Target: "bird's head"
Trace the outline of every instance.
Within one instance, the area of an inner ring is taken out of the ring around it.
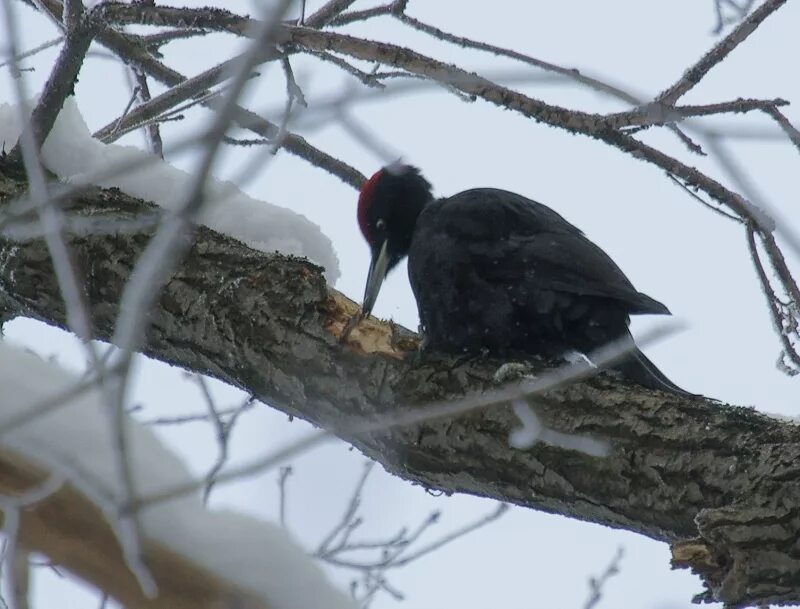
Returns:
[[[363,315],[368,315],[372,309],[385,276],[408,253],[417,219],[425,205],[432,200],[431,186],[415,167],[396,162],[379,170],[362,187],[358,203],[358,220],[361,231],[371,250],[371,261],[362,308]]]

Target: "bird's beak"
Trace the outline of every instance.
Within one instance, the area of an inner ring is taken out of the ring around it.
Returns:
[[[388,239],[385,239],[377,253],[373,253],[366,284],[365,292],[362,307],[362,315],[365,317],[370,314],[374,305],[384,279],[387,273],[389,264],[388,243]]]

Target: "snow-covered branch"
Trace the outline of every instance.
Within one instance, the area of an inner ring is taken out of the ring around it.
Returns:
[[[282,528],[234,512],[206,510],[199,493],[144,510],[140,515],[145,537],[140,550],[157,586],[154,597],[145,594],[123,558],[115,522],[120,508],[121,482],[113,465],[115,448],[107,432],[107,411],[101,391],[94,389],[61,401],[61,407],[20,427],[0,440],[0,495],[20,496],[15,503],[0,501],[8,525],[11,509],[16,509],[16,539],[26,550],[40,553],[114,597],[127,608],[186,609],[244,606],[256,609],[344,609],[355,605],[327,583],[320,569]],[[37,356],[4,342],[0,344],[0,430],[7,420],[20,418],[31,406],[66,393],[78,381],[55,365],[41,360]],[[147,426],[131,423],[129,451],[137,488],[148,493],[190,478],[187,469]]]

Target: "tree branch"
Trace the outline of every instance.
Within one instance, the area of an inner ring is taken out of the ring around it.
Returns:
[[[81,4],[70,3],[71,9],[63,11],[68,26],[64,44],[37,104],[31,115],[30,124],[36,146],[40,147],[46,139],[52,128],[67,96],[71,95],[80,70],[93,38],[95,28],[92,17],[83,13]],[[19,142],[12,151],[12,155],[20,155]],[[82,10],[77,10],[75,6],[80,6]]]
[[[290,43],[317,51],[332,51],[360,59],[390,65],[441,83],[445,83],[462,92],[485,100],[500,107],[512,110],[537,121],[557,127],[572,133],[578,133],[599,139],[639,159],[645,160],[684,180],[688,184],[701,189],[740,216],[747,218],[765,231],[774,230],[774,222],[762,211],[717,181],[694,168],[628,135],[614,129],[601,116],[548,104],[507,88],[475,74],[396,45],[371,41],[334,32],[312,30],[307,28],[284,27]]]
[[[26,550],[45,554],[53,563],[65,566],[76,575],[108,593],[129,609],[213,609],[235,603],[255,609],[270,609],[249,592],[241,590],[181,556],[152,541],[143,544],[143,553],[157,580],[158,597],[149,599],[144,596],[138,583],[126,565],[116,534],[103,511],[72,486],[67,485],[34,506],[20,511],[19,542]],[[43,482],[48,475],[33,464],[10,452],[0,451],[0,494],[18,495]]]
[[[730,53],[753,33],[763,21],[784,4],[787,0],[768,0],[744,20],[729,34],[699,60],[695,65],[688,69],[680,79],[656,98],[655,102],[670,106],[674,105],[676,101],[694,87],[711,69],[726,58]]]
[[[435,490],[471,493],[637,532],[672,544],[689,539],[704,551],[685,559],[685,545],[675,545],[676,560],[701,572],[713,598],[736,606],[754,602],[800,602],[800,566],[792,557],[794,541],[800,532],[800,434],[797,427],[754,412],[701,399],[687,400],[637,387],[604,375],[536,397],[534,408],[542,424],[562,434],[589,436],[611,444],[612,454],[603,458],[540,443],[527,450],[510,448],[508,438],[518,424],[511,408],[501,406],[455,418],[367,433],[348,434],[342,422],[396,411],[401,407],[495,388],[494,373],[501,362],[476,359],[467,362],[441,355],[409,358],[418,341],[409,331],[370,318],[354,330],[346,347],[338,341],[357,305],[325,284],[320,268],[295,258],[257,252],[201,227],[187,260],[173,275],[154,309],[144,352],[151,357],[223,380],[292,415],[333,430],[395,474]],[[121,292],[153,228],[109,236],[80,234],[69,241],[84,272],[96,338],[108,340],[113,333]],[[64,327],[66,314],[43,242],[11,242],[0,236],[0,306],[15,313]],[[129,221],[153,209],[114,190],[91,189],[70,204],[69,215]],[[27,187],[7,163],[0,162],[0,207]],[[547,365],[534,361],[525,363],[530,373],[541,373]]]

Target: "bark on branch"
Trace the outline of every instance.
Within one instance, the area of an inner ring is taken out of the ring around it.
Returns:
[[[709,588],[704,597],[723,601],[733,606],[774,602],[800,602],[800,562],[796,545],[800,524],[800,428],[750,410],[701,399],[686,400],[636,387],[604,375],[535,398],[535,411],[548,427],[569,434],[589,435],[612,444],[612,454],[604,459],[539,443],[527,451],[510,448],[507,434],[519,424],[510,408],[502,406],[448,420],[359,435],[339,434],[396,475],[441,491],[471,493],[637,532],[673,544],[676,565],[696,568]],[[357,327],[345,347],[337,341],[356,304],[326,285],[319,268],[301,259],[256,252],[223,235],[198,227],[193,250],[165,288],[153,317],[145,351],[151,357],[220,379],[248,391],[270,405],[323,427],[338,428],[344,419],[390,413],[398,407],[454,397],[494,386],[493,375],[500,361],[462,361],[446,356],[415,357],[416,336],[400,327],[372,320]],[[74,235],[70,238],[84,281],[96,338],[107,339],[112,334],[120,293],[152,229],[127,230],[105,235]],[[44,242],[37,240],[19,243],[0,236],[0,307],[7,317],[22,315],[65,327],[65,313]],[[154,211],[153,206],[111,190],[92,189],[68,205],[69,215],[122,224]],[[0,160],[0,208],[26,188],[20,169]],[[547,366],[528,361],[531,372],[540,372]]]

